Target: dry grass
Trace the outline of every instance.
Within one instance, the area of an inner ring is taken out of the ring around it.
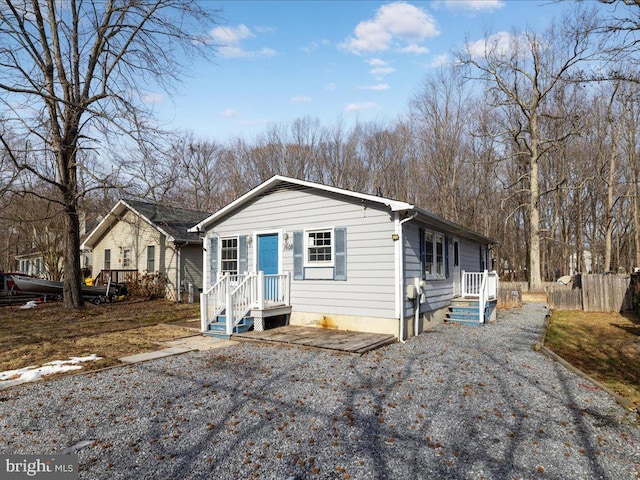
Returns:
[[[3,307],[0,311],[0,371],[12,370],[32,365],[40,365],[53,360],[65,360],[71,357],[87,356],[94,353],[104,358],[97,362],[88,362],[83,365],[86,369],[96,369],[120,363],[117,358],[159,349],[158,342],[191,334],[193,331],[177,325],[164,325],[173,322],[181,322],[198,317],[198,305],[178,304],[162,300],[149,301],[130,301],[96,306],[88,304],[82,311],[67,311],[58,303],[40,304],[35,309],[23,310],[16,307]]]
[[[546,304],[547,298],[546,292],[523,292],[522,296],[523,300],[523,302],[545,302]]]
[[[612,313],[594,313],[578,311],[553,311],[545,343],[548,347],[578,368],[637,405],[640,405],[640,320],[632,314],[625,315]]]

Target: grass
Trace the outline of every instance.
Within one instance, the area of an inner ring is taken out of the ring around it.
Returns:
[[[635,404],[640,406],[640,320],[632,314],[596,313],[577,311],[554,311],[551,316],[550,324],[545,341],[545,345],[576,367]]]
[[[193,331],[178,325],[169,324],[197,318],[199,314],[199,306],[192,304],[178,304],[164,300],[142,301],[133,300],[96,306],[89,304],[81,311],[70,311],[63,309],[60,303],[39,304],[35,309],[22,310],[16,307],[1,307],[0,312],[0,371],[12,370],[34,365],[40,366],[49,361],[66,359],[95,354],[103,360],[83,364],[86,371],[122,363],[117,358],[160,349],[159,342],[195,333]]]

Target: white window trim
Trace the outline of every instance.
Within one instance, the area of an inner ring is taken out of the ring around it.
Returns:
[[[436,279],[434,280],[446,279],[446,252],[445,250],[447,247],[445,240],[445,236],[443,233],[431,230],[425,230],[424,232],[425,236],[422,241],[425,243],[424,247],[425,249],[425,267],[426,269],[426,235],[430,233],[433,237],[433,248],[432,252],[433,258],[433,267],[434,273],[430,274],[425,272],[426,279]],[[442,274],[435,273],[438,264],[437,257],[437,245],[436,238],[441,237],[442,251],[442,259],[441,266]]]
[[[239,275],[245,272],[239,272],[239,235],[231,235],[227,236],[218,236],[218,250],[217,254],[218,262],[218,270],[219,274],[224,274],[223,266],[222,249],[223,249],[222,245],[224,240],[229,240],[236,239],[236,275]]]
[[[331,227],[307,229],[303,230],[304,268],[324,267],[335,267],[335,227]],[[309,234],[317,232],[325,232],[327,231],[331,232],[331,262],[309,262]]]
[[[122,247],[122,262],[121,264],[123,269],[128,268],[132,268],[133,266],[133,251],[132,247],[128,246],[126,247]],[[124,252],[128,252],[129,254],[128,260],[129,264],[125,265],[127,258]]]
[[[251,265],[254,272],[258,272],[258,236],[265,235],[269,235],[278,234],[278,272],[283,273],[283,252],[285,247],[284,236],[284,229],[268,229],[264,230],[255,231],[247,236],[251,243],[249,247],[251,254]],[[293,241],[292,234],[290,232],[291,238],[287,241],[291,242]]]

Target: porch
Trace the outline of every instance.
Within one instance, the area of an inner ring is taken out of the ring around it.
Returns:
[[[468,272],[462,271],[461,275],[460,294],[454,297],[446,315],[446,320],[450,322],[459,323],[475,326],[479,326],[489,322],[495,321],[497,313],[497,305],[499,281],[497,272],[484,270],[483,272]]]
[[[289,272],[282,274],[266,274],[261,271],[236,275],[227,273],[218,276],[217,283],[201,294],[201,330],[204,334],[226,338],[229,338],[232,334],[246,332],[252,327],[257,332],[263,331],[265,319],[277,316],[287,315],[291,314],[290,295],[291,276]]]
[[[253,342],[262,342],[274,344],[284,344],[321,350],[337,352],[360,356],[372,350],[397,342],[397,338],[393,335],[338,330],[315,327],[308,327],[288,325],[260,332],[254,330],[241,333],[236,333],[232,335],[233,340]]]

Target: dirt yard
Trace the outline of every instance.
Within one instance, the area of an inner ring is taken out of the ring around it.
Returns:
[[[195,304],[178,304],[162,300],[145,301],[131,300],[110,304],[96,305],[88,304],[82,311],[67,311],[58,302],[41,304],[32,309],[21,309],[17,307],[1,307],[0,312],[0,371],[12,370],[34,365],[40,365],[55,360],[63,360],[95,354],[103,359],[96,362],[89,362],[84,365],[85,369],[97,369],[117,364],[120,357],[160,349],[158,342],[193,334],[195,330],[184,327],[191,325],[198,327],[199,306]]]

